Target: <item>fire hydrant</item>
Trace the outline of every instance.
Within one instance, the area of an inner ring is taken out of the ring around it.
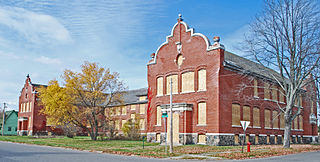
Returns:
[[[250,147],[251,143],[249,141],[247,144],[247,152],[250,152]]]

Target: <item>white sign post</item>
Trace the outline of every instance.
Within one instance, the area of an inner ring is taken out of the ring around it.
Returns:
[[[243,149],[246,137],[246,130],[250,123],[250,121],[240,121],[242,127],[244,131],[244,136],[242,146],[242,152],[243,154]]]

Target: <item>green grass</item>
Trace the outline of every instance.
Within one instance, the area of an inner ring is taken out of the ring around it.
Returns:
[[[69,138],[65,137],[47,138],[49,137],[38,138],[27,136],[0,136],[0,141],[5,141],[30,144],[43,145],[76,149],[81,150],[100,151],[106,153],[118,154],[125,155],[134,155],[148,157],[164,158],[168,157],[177,156],[184,158],[191,159],[201,159],[206,157],[201,157],[204,155],[209,157],[218,157],[230,159],[257,158],[261,157],[276,156],[301,152],[309,151],[313,151],[320,150],[320,145],[291,145],[292,148],[288,149],[283,149],[281,145],[254,145],[251,147],[252,153],[241,153],[241,146],[218,146],[198,145],[194,145],[174,146],[174,154],[167,154],[165,151],[165,146],[161,145],[157,143],[152,143],[144,142],[144,150],[142,141],[113,140],[109,140],[101,141],[102,140],[93,141],[88,137],[79,137]],[[201,155],[199,157],[190,155]]]

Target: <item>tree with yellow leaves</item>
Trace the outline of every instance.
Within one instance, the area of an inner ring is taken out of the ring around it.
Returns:
[[[122,94],[125,89],[123,83],[119,79],[119,74],[115,72],[111,74],[110,70],[98,66],[97,63],[92,63],[86,62],[81,67],[81,72],[79,73],[69,70],[65,70],[62,77],[64,80],[64,88],[60,87],[56,80],[49,81],[48,88],[43,87],[39,89],[40,94],[39,96],[44,107],[42,111],[47,117],[47,123],[58,126],[62,126],[70,123],[85,130],[89,133],[92,140],[96,140],[100,129],[106,127],[109,121],[105,113],[105,109],[113,105],[122,103]]]

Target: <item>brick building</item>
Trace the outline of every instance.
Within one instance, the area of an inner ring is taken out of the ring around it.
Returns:
[[[172,28],[171,35],[167,36],[166,40],[151,57],[152,57],[147,66],[148,73],[149,103],[152,111],[148,121],[148,141],[159,142],[163,143],[166,137],[169,137],[170,133],[166,134],[166,128],[170,130],[170,113],[169,109],[170,93],[170,86],[169,82],[172,81],[173,104],[173,140],[175,144],[193,144],[224,145],[235,145],[240,144],[241,139],[244,138],[243,131],[240,125],[240,120],[251,121],[245,138],[253,144],[281,144],[283,140],[284,124],[284,116],[277,107],[277,105],[284,105],[286,102],[281,90],[273,80],[269,78],[266,72],[278,75],[273,70],[266,68],[246,59],[226,51],[223,45],[219,44],[220,38],[214,37],[214,43],[211,45],[207,37],[199,33],[195,33],[180,17],[177,23]],[[312,126],[309,122],[310,114],[317,114],[315,100],[311,100],[301,96],[299,99],[301,104],[297,105],[303,107],[302,113],[293,121],[291,139],[292,143],[309,143],[313,140],[318,140],[316,136],[317,126]],[[161,118],[162,112],[168,112],[167,126],[165,126],[165,119]],[[241,89],[242,85],[247,85],[246,88]]]
[[[47,87],[46,86],[46,85],[35,84],[31,82],[29,75],[27,75],[24,86],[20,92],[19,101],[18,125],[17,134],[20,135],[44,135],[53,133],[56,134],[61,134],[61,130],[56,128],[57,129],[54,129],[46,123],[46,118],[42,113],[41,115],[40,111],[43,107],[44,106],[40,105],[40,101],[38,97],[37,89],[41,86]]]
[[[126,92],[123,96],[123,98],[124,102],[120,105],[115,105],[110,108],[111,109],[106,109],[106,113],[111,117],[114,122],[115,126],[115,131],[119,134],[123,134],[122,129],[123,125],[129,120],[127,119],[137,119],[140,125],[140,130],[141,134],[146,133],[147,115],[147,111],[146,113],[148,100],[147,97],[147,88],[142,88],[140,89],[130,90]]]

